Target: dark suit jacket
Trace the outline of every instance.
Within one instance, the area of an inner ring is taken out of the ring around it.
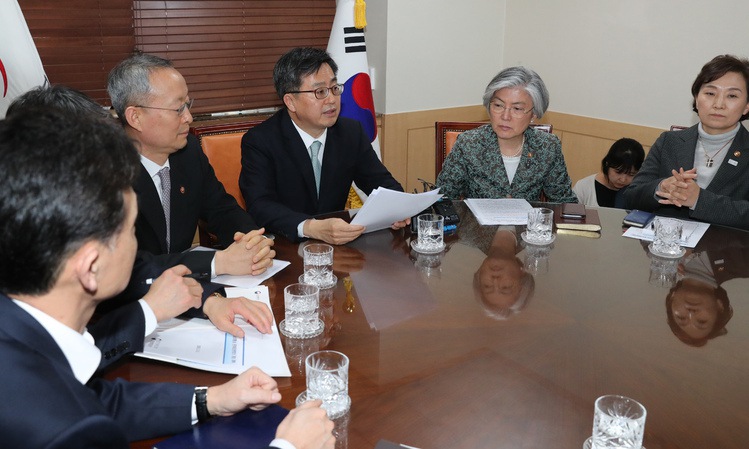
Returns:
[[[309,154],[286,109],[282,109],[260,125],[250,129],[242,138],[242,168],[239,183],[249,211],[259,224],[294,241],[298,240],[297,225],[312,216],[343,210],[346,202],[352,181],[367,194],[379,186],[400,191],[404,190],[379,160],[368,138],[357,121],[341,117],[332,127],[328,128],[322,166],[319,200],[316,190],[312,166]]]
[[[132,302],[104,314],[93,324],[88,326],[88,330],[94,338],[96,345],[102,352],[102,358],[98,369],[105,368],[119,359],[124,355],[134,352],[142,351],[144,346],[145,320],[141,306],[138,302]]]
[[[5,366],[0,372],[0,388],[4,403],[0,410],[4,447],[55,448],[85,447],[90,448],[127,448],[127,441],[149,438],[191,429],[191,409],[194,386],[168,383],[156,384],[129,383],[120,379],[112,382],[94,378],[84,386],[75,378],[67,360],[53,339],[35,319],[4,295],[0,293],[0,358]]]
[[[197,139],[193,135],[188,135],[187,146],[169,157],[171,185],[171,240],[170,255],[158,259],[157,264],[168,267],[183,263],[194,272],[209,272],[213,252],[183,252],[191,247],[199,218],[206,222],[209,230],[217,236],[221,245],[225,247],[232,243],[234,231],[246,232],[259,228],[249,214],[240,207],[232,196],[227,193],[215,174]],[[166,224],[162,206],[154,184],[144,167],[141,167],[141,172],[134,187],[138,197],[138,206],[139,212],[136,223],[136,234],[140,251],[145,251],[157,255],[167,254],[166,237]]]
[[[718,169],[713,180],[706,188],[701,190],[695,209],[660,204],[654,196],[656,188],[662,180],[671,176],[671,170],[683,167],[685,170],[693,168],[695,152],[698,136],[697,125],[685,130],[665,132],[660,136],[650,150],[641,168],[624,194],[626,208],[652,211],[659,215],[667,215],[745,229],[749,229],[749,132],[741,126],[723,162]]]

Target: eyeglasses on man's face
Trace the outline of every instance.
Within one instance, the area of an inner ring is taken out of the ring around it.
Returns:
[[[322,87],[312,90],[306,90],[290,91],[286,93],[313,93],[317,99],[324,99],[328,97],[331,92],[332,92],[334,96],[339,96],[343,93],[344,89],[344,84],[336,84],[330,87]]]
[[[179,107],[175,109],[169,108],[158,107],[139,105],[134,106],[136,107],[150,109],[163,110],[172,111],[176,112],[178,116],[182,116],[185,112],[185,111],[190,110],[194,102],[194,99],[189,99],[183,104]]]
[[[490,111],[499,115],[503,114],[506,109],[509,109],[510,115],[515,118],[520,118],[524,116],[533,110],[533,107],[526,110],[519,106],[513,106],[507,107],[505,104],[497,102],[490,102]]]

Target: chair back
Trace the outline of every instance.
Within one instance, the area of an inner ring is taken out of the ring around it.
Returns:
[[[200,139],[201,146],[215,172],[217,178],[223,185],[226,191],[233,196],[241,207],[246,209],[246,205],[238,184],[241,167],[241,139],[247,130],[262,122],[262,120],[203,126],[193,126],[190,131]]]
[[[445,159],[452,149],[459,134],[465,131],[487,124],[489,122],[435,122],[436,137],[435,168],[435,180],[442,168]],[[531,124],[530,126],[540,131],[552,133],[554,127],[550,124]]]
[[[208,125],[194,124],[189,131],[200,139],[201,146],[209,161],[218,179],[223,185],[226,191],[235,198],[240,207],[246,210],[246,204],[240,190],[238,181],[241,170],[241,139],[247,130],[263,122],[263,119],[233,123]],[[200,220],[198,230],[200,244],[209,247],[214,247],[217,243],[217,239],[207,231],[206,224]]]
[[[690,128],[687,126],[675,125],[671,125],[670,130],[671,131],[677,131],[686,129]]]

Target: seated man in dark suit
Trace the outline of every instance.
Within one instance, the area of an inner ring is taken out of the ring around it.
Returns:
[[[274,67],[274,82],[277,93],[286,106],[261,124],[249,130],[242,139],[242,168],[240,178],[240,187],[248,208],[260,224],[294,241],[307,237],[335,244],[343,244],[353,240],[364,232],[364,227],[352,225],[339,218],[314,219],[313,216],[343,210],[352,181],[367,194],[379,187],[402,191],[401,186],[379,160],[359,122],[339,116],[343,86],[337,83],[337,65],[325,51],[312,48],[295,48],[280,58]],[[396,229],[407,225],[405,220],[392,225]]]
[[[134,186],[138,199],[138,214],[136,229],[139,250],[156,255],[167,255],[166,265],[184,264],[195,273],[210,273],[211,277],[223,274],[242,275],[258,275],[271,265],[275,253],[272,240],[265,237],[248,213],[241,208],[218,180],[196,137],[188,133],[192,118],[189,109],[192,104],[184,78],[169,61],[149,54],[134,54],[121,62],[111,71],[108,81],[108,92],[121,122],[140,153],[141,169]],[[235,314],[239,314],[262,330],[269,331],[269,314],[264,305],[242,298],[225,299],[217,291],[216,285],[204,285],[206,296],[215,296],[217,301],[206,298],[203,310],[219,328],[243,337],[241,329],[232,323]],[[191,246],[199,219],[204,221],[226,249],[219,251],[187,251]],[[220,316],[220,323],[213,318]]]
[[[281,400],[274,380],[255,367],[224,384],[206,388],[172,383],[151,384],[91,379],[101,356],[85,328],[98,303],[118,293],[128,282],[136,251],[135,224],[138,209],[132,186],[139,168],[137,152],[120,129],[88,116],[73,117],[56,110],[27,109],[0,123],[0,191],[8,193],[0,196],[0,315],[0,358],[5,366],[0,372],[0,390],[5,405],[0,409],[4,447],[53,448],[128,448],[128,442],[188,430],[194,422],[209,419],[211,415],[230,415],[250,407],[260,407]],[[275,435],[298,448],[334,448],[333,425],[317,402],[294,409],[277,430]]]

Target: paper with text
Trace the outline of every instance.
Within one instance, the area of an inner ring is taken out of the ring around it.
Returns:
[[[237,317],[235,322],[245,331],[245,338],[237,338],[225,332],[220,331],[208,320],[195,318],[187,320],[175,318],[159,324],[156,330],[145,338],[144,352],[135,354],[138,356],[172,363],[201,370],[232,374],[238,374],[255,365],[273,377],[290,377],[291,375],[280,339],[277,327],[274,320],[271,334],[262,334],[253,326]],[[252,289],[226,288],[226,294],[231,297],[243,296],[251,300],[263,302],[270,308],[269,294],[266,286],[258,286]]]

